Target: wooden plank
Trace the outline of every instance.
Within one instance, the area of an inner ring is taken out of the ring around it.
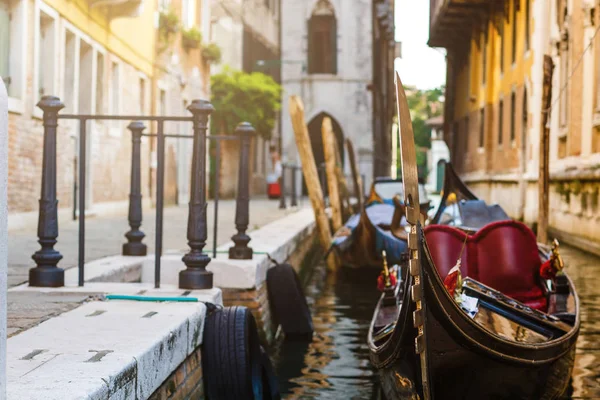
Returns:
[[[544,244],[548,244],[548,228],[549,206],[549,129],[548,124],[552,93],[552,78],[554,66],[551,56],[544,54],[543,75],[542,105],[540,133],[539,173],[538,186],[538,218],[537,241]]]
[[[324,117],[322,124],[322,136],[327,182],[329,193],[330,204],[332,213],[332,225],[334,231],[338,231],[342,226],[342,207],[337,173],[336,172],[335,136],[333,130],[331,120],[329,117]]]
[[[363,208],[363,201],[364,193],[362,193],[362,180],[359,173],[356,157],[353,144],[350,138],[346,138],[346,145],[351,168],[351,171],[354,184],[355,194],[357,197],[359,210],[362,212]]]
[[[294,132],[298,151],[301,161],[303,173],[310,201],[314,211],[320,242],[324,251],[328,250],[331,244],[332,237],[329,224],[329,219],[325,211],[323,191],[322,191],[307,126],[305,121],[303,104],[300,98],[294,95],[290,97],[289,111]],[[338,264],[335,252],[331,252],[327,259],[327,265],[330,270],[336,270]]]

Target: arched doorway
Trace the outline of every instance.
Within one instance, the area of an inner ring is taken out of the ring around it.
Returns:
[[[313,153],[317,167],[318,168],[325,162],[322,137],[322,125],[324,117],[330,117],[333,129],[342,161],[343,164],[344,160],[344,136],[341,127],[335,118],[324,112],[317,114],[309,123],[308,127]],[[324,194],[327,194],[327,186],[325,181],[322,187]],[[303,194],[307,195],[305,184],[303,184]]]
[[[443,187],[444,176],[445,166],[446,160],[442,159],[440,160],[439,160],[437,164],[436,175],[436,193],[440,193]]]

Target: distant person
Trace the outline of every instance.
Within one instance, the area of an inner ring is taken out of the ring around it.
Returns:
[[[282,167],[281,158],[279,153],[274,145],[271,145],[269,149],[271,158],[272,166],[271,173],[267,177],[267,189],[269,198],[279,198],[281,195],[281,187],[280,183],[282,172]]]

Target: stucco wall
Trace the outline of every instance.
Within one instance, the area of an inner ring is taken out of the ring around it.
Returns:
[[[322,74],[308,75],[302,69],[302,63],[307,64],[307,52],[308,42],[307,22],[318,0],[282,1],[282,59],[286,61],[282,67],[282,80],[284,88],[282,129],[282,143],[284,159],[291,162],[299,161],[292,127],[288,112],[289,106],[288,101],[290,95],[298,95],[303,99],[307,124],[315,116],[322,112],[330,114],[341,126],[344,136],[352,139],[358,156],[359,168],[366,178],[366,187],[370,185],[372,174],[372,151],[373,147],[372,118],[372,94],[366,89],[372,78],[372,42],[371,5],[369,0],[332,0],[337,22],[337,75]],[[346,161],[345,171],[349,173],[349,167]]]

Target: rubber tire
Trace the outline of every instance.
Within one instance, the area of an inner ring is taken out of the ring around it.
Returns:
[[[277,377],[274,372],[272,364],[269,356],[261,345],[261,356],[262,374],[263,394],[265,400],[281,400],[281,396],[279,386],[279,382]]]
[[[231,400],[248,399],[263,400],[262,373],[261,354],[256,322],[250,311],[245,307],[235,306],[226,308],[214,312],[207,316],[204,329],[202,351],[202,365],[204,373],[204,382],[207,399],[216,400]]]
[[[314,332],[311,314],[300,282],[298,276],[292,266],[288,264],[278,264],[268,270],[267,275],[267,285],[269,300],[276,327],[279,324],[288,339],[312,340],[313,330]]]

